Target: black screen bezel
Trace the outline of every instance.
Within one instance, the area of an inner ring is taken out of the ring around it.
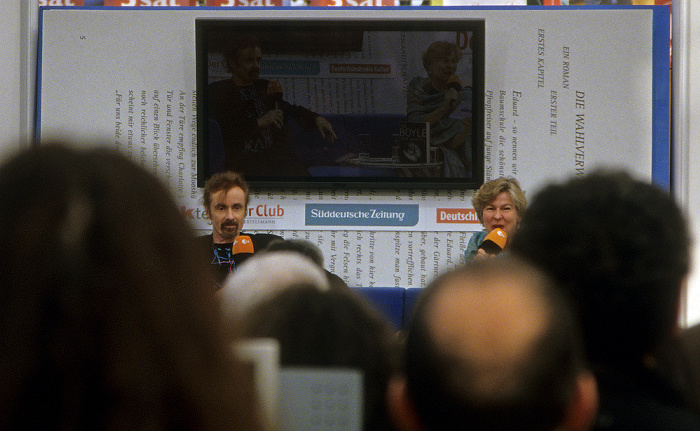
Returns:
[[[456,19],[380,18],[372,19],[364,17],[350,18],[328,17],[322,15],[317,18],[305,21],[294,17],[286,18],[237,17],[225,18],[199,18],[195,20],[196,54],[197,118],[201,120],[208,118],[207,105],[208,70],[208,44],[213,32],[229,29],[241,32],[277,32],[305,30],[364,31],[417,31],[421,32],[468,31],[473,32],[471,48],[473,53],[472,112],[473,129],[472,134],[473,162],[471,178],[419,177],[359,177],[355,176],[341,177],[262,177],[249,174],[245,176],[250,185],[257,188],[361,188],[424,189],[478,189],[484,182],[484,131],[483,126],[485,69],[485,20],[472,18]],[[198,186],[202,187],[207,178],[209,153],[206,144],[209,140],[207,121],[197,121],[197,156]]]

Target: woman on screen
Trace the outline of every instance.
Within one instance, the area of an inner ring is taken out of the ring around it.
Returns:
[[[471,156],[471,105],[472,93],[470,87],[463,87],[457,72],[457,67],[462,54],[457,45],[443,41],[436,41],[431,44],[422,56],[423,65],[427,73],[428,77],[416,77],[411,80],[408,86],[407,115],[408,122],[430,122],[430,137],[431,147],[437,147],[441,149],[444,176],[452,178],[470,178],[472,165]]]

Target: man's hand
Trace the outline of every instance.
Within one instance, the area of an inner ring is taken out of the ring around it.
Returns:
[[[331,123],[322,116],[316,116],[315,120],[317,127],[322,137],[332,143],[338,138],[334,131]]]
[[[257,119],[258,127],[263,128],[271,125],[276,127],[280,130],[283,126],[283,114],[282,110],[278,109],[274,109],[269,111],[261,117]]]

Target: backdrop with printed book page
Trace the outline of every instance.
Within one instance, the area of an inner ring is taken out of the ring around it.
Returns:
[[[583,174],[601,166],[623,167],[640,177],[669,186],[669,7],[647,6],[606,9],[587,7],[529,7],[275,8],[41,8],[36,131],[42,142],[65,135],[88,145],[108,145],[123,152],[166,182],[195,228],[205,233],[211,228],[200,204],[201,190],[197,185],[197,139],[194,20],[201,17],[296,20],[350,19],[397,20],[484,19],[486,24],[484,115],[486,180],[508,175],[518,178],[529,197],[547,182]],[[460,264],[469,237],[481,227],[471,206],[471,190],[353,189],[318,189],[294,190],[281,188],[254,190],[245,229],[308,239],[319,245],[325,255],[327,269],[343,277],[350,285],[421,287],[442,271]],[[419,61],[411,58],[411,76],[425,75]]]

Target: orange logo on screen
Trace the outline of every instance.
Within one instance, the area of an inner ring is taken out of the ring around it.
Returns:
[[[309,6],[321,6],[325,7],[330,6],[395,6],[394,0],[311,0]]]
[[[254,7],[277,6],[283,6],[283,0],[206,0],[206,6],[250,6]]]
[[[470,224],[480,224],[475,209],[461,208],[437,208],[436,219],[437,223],[447,223]]]
[[[133,6],[197,6],[197,0],[104,0],[104,6],[128,7]]]

